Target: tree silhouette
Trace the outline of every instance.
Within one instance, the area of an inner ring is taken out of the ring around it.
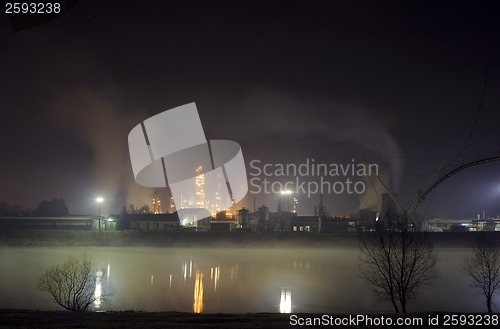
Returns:
[[[36,214],[39,216],[67,216],[69,213],[68,207],[66,205],[64,199],[53,198],[51,201],[42,200],[37,207]]]
[[[493,313],[492,308],[494,295],[500,286],[500,250],[496,244],[491,240],[487,238],[483,231],[481,232],[476,242],[476,247],[472,256],[468,256],[464,257],[464,263],[463,267],[465,271],[471,278],[473,286],[480,289],[485,296],[487,308],[489,313]]]
[[[2,201],[0,201],[0,216],[19,216],[32,215],[33,211],[29,210],[25,210],[21,205],[17,204],[15,204],[12,206]]]
[[[61,265],[53,266],[47,270],[40,277],[37,286],[40,290],[50,293],[55,303],[70,311],[85,311],[89,309],[93,303],[109,294],[103,294],[99,296],[95,294],[96,287],[101,281],[104,276],[104,271],[100,271],[101,276],[97,276],[98,269],[93,265],[91,257],[86,254],[79,258],[70,257]]]
[[[434,252],[432,245],[427,233],[420,231],[417,226],[405,215],[398,217],[387,213],[384,221],[380,220],[375,223],[375,232],[365,232],[360,235],[360,244],[362,255],[360,268],[362,277],[373,286],[377,294],[383,299],[389,300],[392,304],[396,313],[407,311],[407,304],[415,295],[416,290],[423,285],[430,283],[437,275],[435,268],[437,257]]]
[[[122,214],[125,210],[125,213],[132,214],[150,214],[152,213],[149,206],[148,205],[144,205],[140,208],[136,208],[133,204],[129,204],[129,205],[128,209],[123,208],[122,210]]]

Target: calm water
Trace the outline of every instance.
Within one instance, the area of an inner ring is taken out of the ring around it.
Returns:
[[[62,263],[68,255],[77,256],[85,252],[92,255],[96,263],[104,272],[102,286],[97,287],[96,294],[112,290],[114,294],[101,304],[93,305],[102,310],[176,311],[213,313],[220,312],[318,312],[339,313],[392,312],[390,304],[377,300],[370,289],[358,275],[359,253],[357,248],[318,249],[292,248],[285,249],[245,248],[123,248],[110,247],[88,248],[4,248],[0,249],[0,308],[59,309],[50,300],[48,294],[37,290],[35,286],[38,277],[49,265]],[[409,307],[409,311],[485,311],[483,297],[469,286],[469,281],[460,268],[463,257],[470,249],[438,249],[439,260],[438,267],[441,276],[432,286],[421,289],[417,298]]]

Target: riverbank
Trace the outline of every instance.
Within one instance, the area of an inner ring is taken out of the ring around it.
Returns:
[[[135,328],[174,328],[178,329],[195,328],[287,328],[288,315],[263,313],[259,314],[206,314],[200,315],[196,314],[172,312],[104,312],[100,313],[88,312],[80,313],[76,312],[54,311],[8,310],[0,310],[0,328],[35,328],[39,329],[78,328],[97,328],[107,329],[118,328],[122,329]]]
[[[282,232],[192,232],[186,231],[164,232],[120,231],[78,231],[56,230],[2,230],[0,234],[0,246],[40,247],[51,247],[124,246],[180,247],[214,246],[269,247],[351,247],[358,247],[358,233],[342,233],[326,234]],[[474,247],[478,232],[454,233],[447,232],[443,233],[429,233],[436,247]],[[488,232],[489,236],[500,243],[500,232]]]
[[[255,329],[294,328],[299,327],[297,318],[303,320],[317,318],[326,319],[320,314],[297,314],[292,318],[290,314],[260,313],[232,314],[198,314],[174,312],[104,312],[100,313],[88,312],[83,313],[62,311],[1,310],[0,311],[0,328],[35,328],[39,329],[82,328],[110,329],[117,328],[123,329],[164,328],[186,329],[191,328],[237,328],[241,329],[250,328]],[[417,318],[422,319],[422,324],[406,325],[403,328],[423,328],[428,327],[427,322],[429,318],[435,318],[439,316],[442,322],[448,313],[421,313],[401,315],[408,321],[416,321]],[[383,315],[369,315],[373,322],[383,316],[386,324],[391,322],[396,323],[398,316],[394,314],[385,314]],[[352,328],[353,325],[324,325],[320,326],[307,326],[307,328],[323,328],[327,327],[344,328]],[[401,328],[401,326],[391,325],[370,325],[366,326],[357,326],[364,328]],[[334,323],[335,319],[346,318],[350,315],[327,315],[329,323]],[[436,325],[432,328],[449,328],[449,326]],[[463,328],[473,328],[473,326],[459,326]]]

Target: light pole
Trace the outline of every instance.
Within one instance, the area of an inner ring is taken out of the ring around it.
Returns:
[[[97,196],[96,201],[98,205],[98,218],[99,228],[99,232],[101,229],[101,205],[104,200],[102,197],[98,197]]]
[[[281,190],[278,197],[278,202],[279,208],[278,212],[284,211],[283,210],[283,201],[285,201],[286,202],[285,207],[286,207],[286,211],[289,212],[290,211],[290,207],[289,196],[293,194],[293,191],[287,189],[285,190]]]

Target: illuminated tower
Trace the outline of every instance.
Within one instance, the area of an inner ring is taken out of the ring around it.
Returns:
[[[217,192],[215,193],[216,199],[215,197],[215,202],[212,206],[211,210],[212,216],[217,216],[215,215],[221,211],[220,205],[221,201],[221,197],[219,192]]]
[[[157,196],[155,196],[152,200],[151,209],[154,214],[161,214],[162,212],[161,202],[159,197]]]
[[[292,213],[296,213],[295,214],[297,213],[298,205],[298,199],[295,197],[293,197],[293,202]]]
[[[175,204],[173,196],[170,199],[170,210],[169,208],[170,213],[174,213],[176,209],[175,206]]]
[[[204,181],[204,177],[203,170],[202,166],[199,166],[196,170],[196,177],[195,181],[196,187],[196,208],[205,208],[205,202]]]

